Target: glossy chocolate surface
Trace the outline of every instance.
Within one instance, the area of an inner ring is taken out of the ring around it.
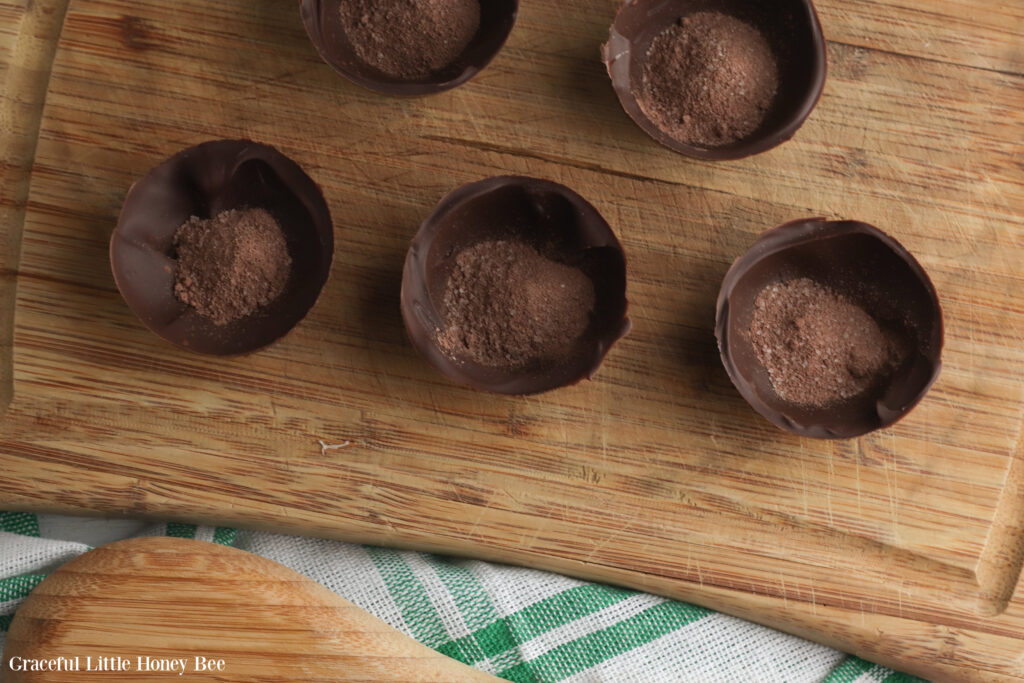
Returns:
[[[707,0],[629,0],[621,8],[611,28],[609,41],[603,46],[603,57],[614,88],[624,110],[649,135],[664,146],[689,156],[709,160],[737,159],[766,151],[792,138],[815,106],[823,90],[826,74],[826,48],[821,28],[813,4],[808,0],[726,0],[722,2]],[[769,42],[777,59],[779,74],[778,92],[760,127],[744,139],[717,147],[703,147],[676,140],[656,125],[642,110],[637,100],[643,77],[647,54],[654,39],[665,29],[683,17],[701,11],[717,11],[734,16],[758,28]]]
[[[735,262],[725,277],[717,302],[716,333],[723,363],[736,388],[757,411],[779,427],[801,435],[822,438],[851,438],[891,425],[908,413],[923,397],[940,373],[943,338],[942,314],[935,290],[923,268],[903,246],[876,228],[863,222],[805,219],[787,223],[764,233],[751,249]],[[912,341],[912,353],[882,385],[850,400],[823,408],[794,405],[779,399],[747,336],[753,314],[755,298],[767,285],[802,277],[810,278],[851,299],[878,320],[896,327]]]
[[[344,0],[301,0],[300,11],[308,35],[321,58],[337,72],[357,84],[386,95],[403,96],[422,96],[449,90],[467,82],[488,65],[500,51],[511,32],[516,20],[519,0],[484,0],[480,3],[481,13],[479,30],[461,57],[444,69],[424,77],[415,79],[403,79],[391,76],[366,63],[358,57],[346,33],[341,19],[340,6]]]
[[[176,154],[133,184],[126,197],[110,243],[110,261],[115,281],[130,309],[151,331],[179,346],[206,354],[235,355],[254,351],[279,339],[294,327],[314,305],[327,278],[333,258],[333,228],[327,205],[318,187],[298,165],[270,146],[244,140],[223,140],[204,143]],[[174,296],[175,259],[174,234],[192,215],[207,219],[228,209],[264,208],[275,218],[284,233],[292,263],[290,278],[279,298],[249,316],[219,327]]]
[[[413,346],[433,366],[453,380],[482,390],[507,394],[535,394],[578,382],[595,374],[612,345],[629,331],[630,325],[627,315],[625,253],[610,227],[593,206],[570,189],[553,182],[525,177],[506,176],[486,179],[460,187],[444,198],[418,231],[407,254],[402,281],[401,306],[406,329]],[[452,358],[437,346],[437,334],[444,329],[443,306],[444,292],[456,255],[465,248],[489,240],[521,240],[537,248],[547,258],[580,268],[593,281],[596,302],[589,326],[570,358],[540,362],[521,368],[499,368],[484,366],[468,358]]]

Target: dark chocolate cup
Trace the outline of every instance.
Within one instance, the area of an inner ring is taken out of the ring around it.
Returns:
[[[462,55],[448,67],[424,77],[415,79],[402,79],[387,74],[363,61],[354,50],[341,22],[340,7],[343,0],[301,0],[300,11],[308,36],[322,59],[338,73],[357,84],[386,95],[401,96],[422,96],[449,90],[465,83],[486,67],[500,51],[512,31],[518,12],[518,0],[485,0],[480,3],[481,15],[479,30]]]
[[[934,287],[921,265],[903,246],[877,228],[859,221],[830,221],[816,218],[792,221],[765,232],[746,254],[737,259],[726,275],[717,302],[716,333],[722,361],[734,385],[755,410],[781,428],[803,436],[834,439],[851,438],[892,425],[908,413],[922,399],[939,375],[943,342],[942,313]],[[824,408],[797,405],[781,399],[775,392],[767,372],[758,359],[746,332],[750,327],[757,295],[768,285],[803,277],[811,278],[863,306],[884,323],[898,327],[912,342],[912,352],[884,383],[846,401]]]
[[[662,145],[688,156],[708,160],[728,160],[742,158],[768,150],[790,139],[802,125],[816,104],[823,90],[827,67],[825,40],[813,3],[809,0],[780,0],[766,4],[749,0],[628,0],[620,10],[611,28],[609,41],[603,46],[603,58],[614,88],[624,110],[644,131]],[[748,22],[764,34],[776,56],[779,73],[778,91],[761,125],[747,137],[721,146],[699,146],[675,139],[650,119],[641,108],[636,96],[642,83],[647,53],[655,37],[680,18],[701,11],[718,11]]]
[[[625,259],[623,249],[606,221],[592,205],[571,189],[550,181],[525,177],[507,176],[490,178],[462,186],[445,197],[419,229],[410,246],[404,266],[401,294],[401,310],[407,333],[415,349],[440,372],[459,383],[494,393],[523,395],[544,392],[594,376],[611,346],[628,332]],[[570,356],[515,369],[487,367],[465,357],[450,357],[437,344],[438,334],[445,329],[442,310],[444,291],[456,254],[484,240],[519,239],[537,248],[545,257],[580,268],[590,277],[595,289],[595,307],[588,328]]]
[[[110,241],[110,261],[115,282],[130,309],[150,330],[173,344],[202,353],[228,356],[252,352],[268,345],[287,334],[313,307],[327,279],[333,258],[333,228],[328,208],[317,185],[297,164],[270,146],[244,140],[210,141],[185,150],[166,160],[130,187]],[[275,218],[284,232],[293,270],[282,292],[272,303],[243,318],[220,327],[177,299],[173,291],[176,264],[173,240],[177,229],[191,217],[209,218],[229,209],[264,208]]]

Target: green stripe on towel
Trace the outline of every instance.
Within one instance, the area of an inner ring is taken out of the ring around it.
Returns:
[[[180,523],[167,523],[166,528],[166,535],[170,537],[194,539],[198,528],[197,525]]]
[[[0,602],[21,599],[25,597],[47,576],[43,574],[25,574],[21,575],[0,579]]]
[[[366,548],[368,553],[401,613],[414,638],[425,645],[434,649],[440,648],[451,640],[426,591],[404,559],[397,552],[376,548]]]
[[[217,527],[214,532],[213,538],[213,542],[223,545],[230,546],[234,544],[237,533],[237,529],[225,527]]]
[[[40,533],[38,519],[37,515],[31,513],[19,512],[0,512],[0,531],[35,537],[39,537]]]
[[[465,663],[476,663],[485,659],[501,657],[501,662],[491,662],[492,666],[506,668],[520,664],[523,660],[519,652],[517,643],[506,622],[495,607],[482,583],[466,568],[433,558],[430,565],[446,587],[456,603],[471,634],[452,643],[450,650],[471,652],[472,660]]]
[[[515,681],[526,681],[531,672],[538,679],[545,681],[559,681],[655,640],[712,613],[708,610],[688,604],[668,601],[650,608],[615,625],[564,644],[520,666],[501,672],[499,676]]]
[[[837,666],[822,683],[851,683],[874,666],[872,663],[856,657],[850,656]]]

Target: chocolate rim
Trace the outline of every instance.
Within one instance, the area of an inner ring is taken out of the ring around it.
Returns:
[[[309,38],[322,59],[337,72],[356,84],[386,95],[401,96],[419,96],[437,93],[454,88],[468,81],[485,68],[502,49],[514,26],[518,11],[518,0],[491,0],[481,3],[481,25],[476,35],[461,57],[448,67],[428,76],[416,79],[400,79],[386,74],[362,61],[355,53],[345,33],[340,16],[340,4],[345,0],[301,0],[300,13]]]
[[[725,277],[717,300],[716,333],[722,361],[735,387],[756,411],[779,427],[796,434],[818,438],[853,438],[894,424],[919,403],[940,374],[943,339],[942,311],[933,284],[917,260],[898,242],[875,227],[859,221],[829,221],[819,218],[795,220],[765,232],[749,251],[735,261]],[[889,318],[897,319],[916,344],[912,354],[883,385],[849,401],[827,408],[812,408],[784,402],[775,394],[767,375],[741,332],[755,297],[767,283],[804,275],[824,282],[846,293],[872,291],[877,305],[884,293]],[[865,284],[864,272],[876,279]]]
[[[632,0],[621,7],[611,28],[609,40],[602,48],[603,60],[622,107],[641,129],[660,144],[688,156],[713,161],[739,159],[766,151],[792,138],[808,117],[822,94],[827,72],[827,53],[823,33],[813,3],[809,0],[785,0],[793,7],[792,21],[801,21],[801,28],[789,30],[803,37],[798,41],[781,39],[783,21],[773,14],[771,18],[777,23],[765,27],[769,19],[749,17],[749,2],[731,0],[724,5],[703,0]],[[634,50],[645,57],[652,41],[662,30],[681,17],[702,10],[719,10],[749,20],[764,31],[779,61],[779,91],[762,125],[746,138],[722,146],[703,147],[676,140],[660,128],[644,113],[637,100],[633,79],[642,80],[643,61],[631,60]]]
[[[485,391],[514,395],[537,394],[593,377],[613,344],[628,333],[631,325],[627,316],[625,254],[609,225],[589,202],[572,190],[555,182],[522,176],[500,176],[469,183],[449,193],[422,224],[411,243],[404,265],[401,292],[401,311],[409,339],[418,353],[440,372],[454,381]],[[533,243],[537,234],[559,241],[558,251],[544,250],[549,257],[580,266],[593,279],[597,301],[589,329],[579,341],[578,352],[568,358],[522,369],[488,368],[467,358],[452,359],[437,346],[437,334],[444,329],[443,316],[435,302],[441,298],[447,277],[446,262],[461,250],[484,240],[514,236]],[[488,221],[491,216],[515,213],[536,217],[536,222],[519,232],[507,226],[498,227]],[[553,235],[550,230],[557,225],[564,234]]]
[[[206,354],[228,356],[253,352],[281,338],[305,317],[316,301],[328,277],[333,257],[333,228],[328,208],[318,186],[297,164],[272,147],[246,140],[217,140],[185,149],[152,169],[129,189],[110,241],[110,263],[115,283],[132,312],[154,333],[177,346]],[[173,239],[177,229],[192,215],[207,219],[231,208],[261,208],[267,209],[283,229],[293,267],[284,291],[273,302],[242,319],[219,327],[176,298],[173,291],[175,263]]]

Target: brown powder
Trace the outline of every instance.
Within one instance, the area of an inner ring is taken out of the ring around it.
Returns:
[[[390,76],[409,79],[425,77],[450,65],[461,55],[477,33],[480,25],[480,5],[478,0],[342,0],[340,7],[342,24],[355,52],[362,60]]]
[[[498,240],[483,242],[459,252],[446,285],[444,300],[446,329],[439,335],[439,345],[454,358],[464,354],[481,364],[493,367],[518,367],[539,360],[556,359],[570,354],[574,344],[586,331],[595,302],[593,283],[580,269],[547,259],[532,247],[522,242]]]
[[[749,334],[755,353],[768,372],[774,389],[783,400],[800,405],[826,407],[858,395],[882,382],[908,355],[909,345],[905,337],[892,330],[885,330],[865,310],[848,299],[807,278],[802,278],[766,287],[758,294]]]
[[[210,220],[193,216],[176,231],[174,241],[178,255],[174,289],[175,296],[182,302],[195,308],[198,313],[218,325],[224,325],[249,315],[276,299],[282,293],[290,273],[291,263],[282,229],[265,209],[226,210]]]
[[[778,72],[776,60],[766,39],[756,28],[736,18],[714,11],[704,11],[687,16],[665,30],[654,39],[648,52],[638,103],[646,115],[661,129],[677,140],[700,146],[717,146],[737,141],[755,131],[762,122],[777,90]]]

